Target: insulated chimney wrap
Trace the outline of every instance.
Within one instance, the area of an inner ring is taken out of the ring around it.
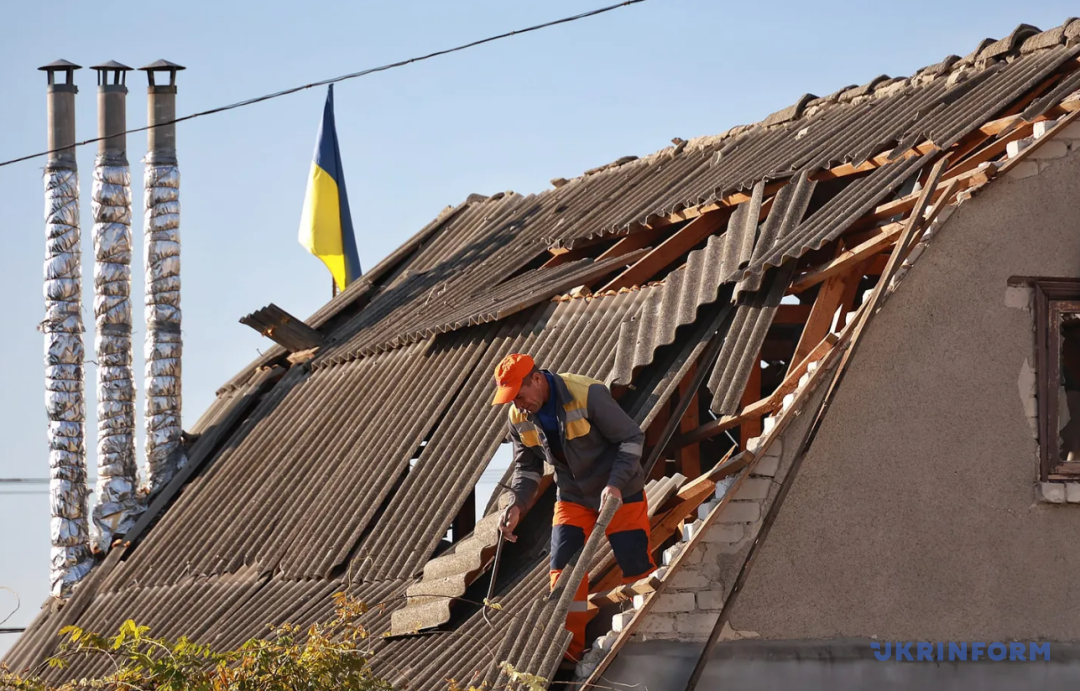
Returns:
[[[137,465],[135,453],[135,391],[132,368],[131,257],[132,253],[130,173],[126,153],[126,72],[131,69],[114,61],[93,68],[98,72],[98,132],[101,140],[93,174],[92,207],[94,222],[94,311],[96,323],[95,353],[97,364],[97,482],[98,500],[94,510],[94,539],[98,551],[107,551],[114,538],[122,535],[130,529],[141,510],[137,489]]]
[[[175,126],[176,75],[183,67],[162,59],[140,69],[148,73],[148,119],[153,126],[148,132],[148,154],[145,160],[144,221],[145,313],[146,324],[145,357],[145,403],[146,449],[149,485],[152,493],[161,490],[186,462],[181,445],[181,371],[182,349],[180,293],[180,216],[179,193],[180,177],[176,155]],[[169,76],[169,84],[157,84],[155,78]]]
[[[51,591],[54,596],[67,597],[77,583],[89,573],[92,565],[87,521],[88,499],[84,438],[85,408],[83,392],[84,331],[81,314],[81,265],[78,176],[74,152],[75,132],[74,106],[77,89],[73,81],[73,72],[80,67],[62,60],[40,68],[48,74],[47,106],[49,155],[44,172],[46,246],[44,268],[45,317],[39,328],[44,334],[44,344],[50,480]],[[61,72],[65,78],[64,83],[54,83]]]

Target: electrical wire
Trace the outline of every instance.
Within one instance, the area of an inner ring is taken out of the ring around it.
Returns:
[[[174,124],[255,104],[299,92],[308,89],[361,77],[460,51],[506,38],[595,16],[631,5],[642,3],[647,0],[624,0],[623,2],[521,29],[515,30],[424,55],[294,87],[176,118],[172,120],[127,130],[123,133],[110,135],[110,137],[138,133],[157,127]],[[106,137],[96,137],[77,142],[69,147],[62,147],[15,158],[0,162],[0,167],[6,166],[101,141]]]

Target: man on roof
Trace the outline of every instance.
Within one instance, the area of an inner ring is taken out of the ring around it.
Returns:
[[[509,410],[509,430],[513,445],[512,503],[505,509],[501,529],[508,540],[515,540],[514,532],[524,510],[532,502],[544,470],[544,461],[554,466],[557,491],[550,551],[550,582],[552,589],[569,560],[584,544],[595,525],[602,500],[611,494],[623,502],[605,532],[623,575],[623,583],[632,583],[657,569],[649,551],[649,521],[641,463],[644,435],[638,425],[625,413],[602,382],[576,374],[558,374],[539,369],[529,355],[513,353],[505,357],[494,370],[498,388],[492,404],[514,403]],[[586,643],[588,579],[579,584],[566,626],[574,635],[566,656],[579,661]]]

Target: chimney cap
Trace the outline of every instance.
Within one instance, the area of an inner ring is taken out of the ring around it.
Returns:
[[[139,71],[178,71],[186,69],[185,67],[163,59],[160,59],[152,63],[143,67],[139,68]]]
[[[74,70],[81,69],[81,66],[64,59],[59,59],[49,64],[36,68],[41,71],[45,71],[49,72],[63,70]]]
[[[113,60],[95,66],[91,66],[91,69],[102,71],[131,71],[133,68],[122,64]]]
[[[123,86],[127,81],[127,74],[132,69],[126,65],[115,60],[109,60],[108,62],[104,62],[99,65],[94,65],[90,69],[97,71],[97,80],[98,86]],[[112,83],[109,82],[109,74],[112,73]]]
[[[49,88],[63,91],[78,92],[74,84],[74,71],[82,68],[80,66],[64,59],[59,59],[49,64],[39,67],[38,70],[47,72]],[[57,85],[56,80],[56,74],[62,73],[64,81],[62,85]]]
[[[162,59],[156,61],[138,69],[147,73],[149,87],[156,87],[155,74],[167,72],[169,76],[169,82],[168,86],[175,88],[176,82],[176,77],[178,72],[186,69],[184,66]]]

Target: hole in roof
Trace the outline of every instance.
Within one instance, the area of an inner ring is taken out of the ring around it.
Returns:
[[[503,477],[512,462],[512,445],[508,442],[503,442],[498,448],[483,472],[475,488],[476,506],[476,514],[478,518],[486,515],[487,507],[494,504],[503,488],[499,487],[498,483],[503,481]]]

